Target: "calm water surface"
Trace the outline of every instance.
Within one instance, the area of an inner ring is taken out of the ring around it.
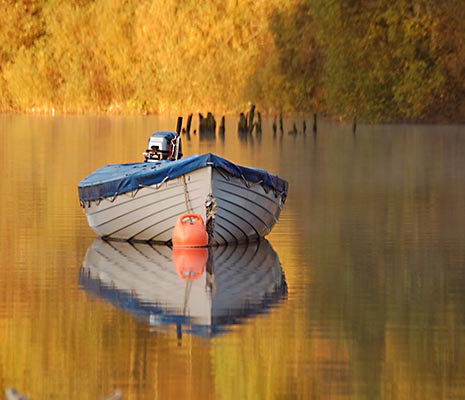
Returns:
[[[0,117],[0,285],[0,389],[13,386],[32,399],[102,399],[120,389],[124,399],[456,399],[465,398],[465,129],[461,126],[360,126],[355,137],[346,125],[323,123],[316,137],[312,133],[289,135],[294,119],[285,120],[285,133],[273,135],[272,120],[264,120],[262,137],[237,138],[235,118],[227,118],[225,139],[207,140],[195,135],[184,139],[185,154],[212,152],[244,165],[264,168],[289,180],[290,192],[283,212],[264,249],[239,248],[229,253],[215,253],[216,291],[204,270],[200,279],[187,282],[179,279],[171,252],[157,247],[127,248],[110,247],[100,265],[91,254],[102,245],[88,227],[78,201],[76,183],[103,164],[140,161],[149,133],[158,129],[174,129],[177,117],[44,117],[4,115]],[[213,326],[185,317],[204,301],[212,301],[217,311]],[[160,275],[146,275],[152,259]],[[127,279],[132,280],[132,291],[127,291]]]

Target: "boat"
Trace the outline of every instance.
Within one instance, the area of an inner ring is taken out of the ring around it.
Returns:
[[[207,229],[209,246],[249,242],[265,237],[277,222],[286,199],[288,190],[288,181],[261,169],[242,166],[212,153],[183,157],[180,133],[180,119],[176,131],[159,131],[152,134],[149,138],[144,162],[106,165],[90,174],[78,184],[79,199],[89,225],[100,238],[170,244],[175,224],[181,215],[192,213],[200,215]]]
[[[88,249],[79,274],[79,286],[90,295],[110,303],[130,314],[140,323],[147,325],[151,331],[170,333],[176,331],[179,337],[183,332],[204,337],[212,337],[225,332],[233,325],[241,324],[256,315],[266,313],[270,308],[278,306],[287,297],[287,283],[277,254],[266,239],[247,244],[198,248],[171,248],[165,245],[122,241],[109,241],[96,238]]]

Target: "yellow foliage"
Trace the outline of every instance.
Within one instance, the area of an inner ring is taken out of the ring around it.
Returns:
[[[0,0],[0,9],[4,22],[0,27],[0,109],[25,111],[54,108],[66,112],[126,112],[147,113],[209,109],[213,111],[242,111],[250,100],[264,110],[299,111],[315,111],[351,118],[356,110],[359,118],[373,120],[463,119],[462,102],[465,71],[463,67],[465,32],[461,26],[464,14],[460,1],[454,0],[446,7],[440,2],[411,4],[403,0],[376,2],[313,1],[297,0],[211,0],[200,4],[191,0],[177,1],[50,0],[18,1]]]

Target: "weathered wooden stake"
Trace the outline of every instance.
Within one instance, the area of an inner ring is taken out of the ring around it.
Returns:
[[[315,112],[313,115],[313,133],[316,134],[317,132],[317,115]]]
[[[184,119],[180,116],[178,116],[177,121],[177,123],[176,132],[178,136],[181,134],[182,124],[182,119]]]
[[[284,132],[283,127],[283,119],[282,112],[280,112],[279,119],[279,126],[281,135],[283,135]]]
[[[207,127],[209,132],[213,134],[215,134],[216,130],[216,121],[212,113],[210,112],[208,112],[207,117]]]
[[[255,106],[252,102],[250,105],[250,108],[248,116],[248,126],[249,134],[252,134],[254,125],[254,120]]]
[[[243,112],[241,112],[239,117],[238,128],[238,132],[241,134],[248,132],[247,124],[247,120]]]
[[[224,139],[225,131],[225,116],[222,116],[219,128],[219,132],[220,138]]]
[[[288,134],[291,135],[297,136],[298,132],[296,125],[296,124],[294,121],[293,124],[292,130],[289,131]]]
[[[262,133],[262,124],[261,113],[259,112],[257,112],[257,121],[255,125],[256,133],[256,135],[261,135]]]
[[[199,135],[202,135],[204,138],[211,139],[215,137],[216,127],[216,122],[214,117],[212,113],[208,111],[206,119],[202,114],[199,113]]]
[[[352,126],[352,133],[355,134],[356,134],[357,124],[357,114],[355,113],[353,117]]]
[[[190,135],[191,124],[192,120],[192,115],[193,117],[192,113],[188,115],[186,126],[186,131],[187,135]]]

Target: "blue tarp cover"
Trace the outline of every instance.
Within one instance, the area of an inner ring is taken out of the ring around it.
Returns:
[[[172,179],[208,165],[222,169],[234,177],[242,177],[251,182],[256,183],[260,182],[286,197],[288,188],[288,184],[286,180],[260,169],[241,166],[211,153],[200,155],[194,155],[175,161],[162,161],[107,165],[95,171],[81,181],[78,185],[79,196],[81,201],[91,201],[126,193],[137,189],[142,186],[148,186],[162,182],[165,178]]]

